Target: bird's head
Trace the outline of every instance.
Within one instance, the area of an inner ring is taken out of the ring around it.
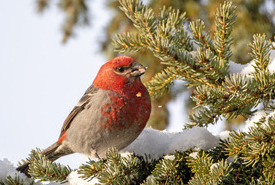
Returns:
[[[144,74],[146,70],[146,68],[132,58],[131,57],[121,56],[122,57],[117,57],[109,61],[103,65],[102,66],[99,71],[93,83],[96,87],[107,90],[115,90],[113,91],[119,90],[124,88],[141,84],[140,77],[140,76]]]

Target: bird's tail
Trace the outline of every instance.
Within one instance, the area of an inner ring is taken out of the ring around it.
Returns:
[[[17,168],[15,169],[18,171],[25,174],[27,177],[31,177],[28,173],[29,168],[29,164],[31,163],[27,162]]]
[[[55,143],[47,148],[48,149],[43,150],[42,153],[43,154],[51,161],[54,161],[63,156],[66,155],[73,153],[73,152],[66,147],[62,147],[61,145],[62,144],[57,142]],[[17,168],[16,170],[23,173],[27,176],[30,177],[29,173],[28,175],[29,167],[30,162],[27,162]]]

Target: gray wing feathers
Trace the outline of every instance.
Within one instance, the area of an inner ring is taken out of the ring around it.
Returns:
[[[72,121],[78,113],[85,109],[86,104],[89,103],[90,98],[94,95],[93,94],[97,92],[98,90],[98,88],[97,88],[92,85],[86,90],[86,91],[83,96],[78,103],[71,112],[68,116],[64,122],[63,127],[62,125],[61,132],[59,138],[63,135],[66,130],[70,127]]]

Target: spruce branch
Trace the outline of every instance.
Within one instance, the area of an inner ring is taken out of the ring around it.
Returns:
[[[146,86],[150,94],[151,94],[154,96],[159,96],[166,92],[165,91],[169,89],[170,84],[176,79],[180,79],[181,78],[179,74],[181,69],[171,66],[173,67],[168,67],[160,72],[154,75],[154,76],[150,82],[146,83]]]
[[[125,157],[121,156],[116,149],[110,149],[106,154],[106,160],[101,160],[96,162],[89,160],[86,164],[82,165],[78,171],[82,178],[91,180],[91,179],[96,177],[100,183],[109,184],[140,184],[149,174],[153,170],[154,164],[154,160],[150,163],[143,158],[138,156],[132,155]]]
[[[189,86],[207,85],[212,87],[220,84],[224,80],[224,76],[228,73],[228,61],[218,60],[214,45],[209,35],[204,33],[205,24],[201,21],[191,22],[190,28],[194,35],[189,34],[185,27],[186,21],[185,14],[173,9],[164,7],[158,16],[155,15],[151,9],[145,6],[137,0],[120,0],[121,8],[127,16],[131,19],[138,31],[134,34],[126,34],[118,35],[114,40],[114,45],[117,51],[123,52],[136,51],[142,48],[146,48],[152,51],[154,55],[160,59],[164,65],[175,66],[175,63],[180,65],[176,66],[181,69],[181,75],[183,79],[189,82]],[[234,21],[234,7],[230,4],[225,4],[218,13],[217,16],[224,16],[223,23],[219,18],[221,24],[226,24],[224,25],[226,32],[222,37],[220,32],[216,34],[220,36],[216,38],[216,44],[220,44],[222,48],[226,44],[227,48],[222,53],[229,52],[231,42],[229,36],[231,31],[230,30]],[[193,39],[200,47],[195,56],[193,52]],[[171,80],[162,78],[162,82],[164,83]],[[163,85],[163,89],[167,89],[167,85]],[[156,82],[152,82],[151,84],[156,84]],[[220,37],[224,39],[217,39]]]
[[[217,11],[216,16],[216,29],[213,42],[210,36],[205,30],[205,26],[203,21],[199,20],[194,21],[190,23],[190,29],[193,33],[193,37],[196,43],[200,48],[198,49],[197,56],[198,63],[202,64],[200,69],[204,72],[208,79],[212,79],[212,84],[219,84],[224,80],[224,76],[228,74],[229,60],[232,54],[231,53],[230,48],[232,44],[232,39],[230,36],[234,22],[236,17],[235,12],[235,6],[228,2],[224,2]]]
[[[180,11],[178,9],[176,10],[171,7],[167,8],[164,6],[161,11],[158,18],[157,22],[157,28],[156,33],[160,33],[166,36],[167,37],[169,37],[171,32],[175,31],[175,33],[181,29],[182,27],[183,29],[183,25],[186,20],[185,13],[180,13]]]
[[[25,183],[24,180],[19,177],[21,176],[16,175],[15,177],[7,176],[7,178],[3,180],[1,178],[0,181],[0,185],[26,185],[26,181]],[[33,185],[34,183],[34,181],[32,181],[27,184],[29,185]]]
[[[264,107],[267,107],[275,98],[275,84],[274,86],[275,80],[275,73],[271,73],[268,71],[259,71],[255,73],[253,73],[254,81],[255,79],[254,84],[258,84],[254,86],[255,88],[253,92],[255,101],[256,101],[259,103],[263,102],[264,103]]]
[[[205,185],[209,178],[210,169],[211,165],[212,167],[213,161],[212,157],[207,154],[206,155],[203,151],[199,153],[196,158],[194,158],[190,156],[188,157],[187,162],[188,165],[191,169],[192,173],[196,174],[193,176],[191,181],[188,182],[192,184],[192,181],[196,181],[196,179],[200,179],[200,182]]]
[[[138,1],[125,0],[120,2],[123,8],[121,8],[125,13],[133,22],[138,29],[138,34],[140,38],[143,38],[142,42],[138,42],[142,39],[133,39],[129,40],[127,34],[117,36],[114,42],[115,49],[121,52],[138,50],[140,46],[142,46],[152,51],[155,56],[159,58],[167,65],[171,64],[175,61],[189,66],[190,70],[196,68],[192,59],[192,55],[185,51],[190,51],[194,47],[192,47],[190,35],[185,31],[184,26],[185,19],[185,14],[182,14],[175,10],[171,11],[171,8],[163,8],[157,19],[155,15],[154,16],[152,11],[147,8]],[[137,21],[141,19],[146,21],[145,22]],[[147,13],[142,14],[142,12],[151,12],[146,14]],[[136,40],[133,42],[131,41]]]
[[[164,7],[158,15],[155,15],[152,10],[148,8],[138,1],[126,0],[121,0],[122,9],[138,28],[137,33],[133,34],[129,33],[117,36],[117,40],[114,40],[115,47],[122,52],[142,50],[142,48],[150,50],[156,57],[160,59],[162,64],[167,66],[164,70],[156,74],[146,85],[150,92],[151,96],[156,97],[162,95],[165,91],[169,90],[170,85],[174,80],[178,79],[187,81],[187,87],[195,87],[193,99],[198,106],[194,108],[197,112],[190,116],[192,123],[186,126],[191,127],[195,125],[204,126],[215,123],[222,116],[231,119],[240,115],[247,117],[253,113],[253,109],[260,103],[264,104],[265,109],[272,108],[270,105],[275,96],[274,85],[274,74],[267,71],[253,73],[253,78],[238,74],[232,75],[228,75],[229,64],[229,60],[231,56],[231,52],[230,48],[232,44],[231,34],[233,25],[236,18],[235,7],[229,2],[225,2],[217,9],[216,16],[216,28],[213,41],[205,29],[205,25],[203,21],[199,20],[191,22],[189,26],[192,34],[185,30],[186,19],[184,14],[179,13],[179,11]],[[253,44],[251,44],[252,53],[259,53],[254,57],[267,67],[270,48],[270,44],[263,36],[259,38],[255,36]],[[196,51],[192,51],[194,43],[198,46]],[[186,41],[186,46],[182,40]],[[144,11],[149,13],[142,14]]]
[[[222,115],[228,118],[233,118],[239,115],[247,116],[252,113],[250,110],[254,105],[256,98],[254,98],[254,94],[246,93],[252,91],[254,87],[250,81],[250,80],[239,74],[235,74],[225,78],[224,82],[221,87],[210,87],[205,85],[197,87],[194,92],[194,96],[190,97],[197,103],[197,107],[195,107],[196,113],[190,116],[190,120],[194,123],[190,124],[187,124],[187,127],[200,126],[205,126],[210,123],[214,123],[218,121],[218,118]]]
[[[187,127],[192,127],[195,125],[201,126],[205,126],[211,123],[215,123],[221,115],[229,119],[235,118],[239,115],[246,117],[250,116],[255,110],[252,109],[263,102],[265,107],[273,108],[269,106],[275,97],[275,85],[274,87],[275,79],[274,80],[275,75],[268,72],[259,72],[254,74],[254,78],[249,78],[245,75],[237,74],[226,76],[224,81],[220,87],[210,87],[205,85],[199,86],[195,89],[194,94],[191,98],[196,102],[197,106],[195,109],[198,112],[190,116],[190,120],[194,123],[188,124],[187,123]]]
[[[137,0],[130,0],[132,1],[126,0],[119,0],[121,6],[120,7],[120,8],[133,23],[134,25],[137,29],[141,29],[152,39],[154,33],[156,28],[155,22],[156,17],[155,17],[152,9],[145,6]]]
[[[269,63],[270,54],[271,46],[270,42],[266,41],[266,36],[265,34],[261,35],[259,34],[255,34],[257,35],[253,35],[253,42],[249,44],[250,50],[251,48],[251,53],[250,53],[255,62],[255,66],[254,67],[256,72],[262,71],[266,71]]]
[[[185,184],[188,182],[192,175],[190,169],[187,165],[187,157],[191,152],[193,150],[189,150],[183,153],[181,152],[176,152],[176,153],[167,157],[167,156],[162,159],[161,158],[155,166],[155,167],[150,176],[148,176],[144,182],[145,185],[156,184]]]
[[[114,41],[115,48],[121,52],[137,51],[142,47],[146,48],[152,51],[154,55],[164,62],[161,64],[173,66],[177,65],[181,72],[181,76],[186,77],[186,80],[190,81],[190,85],[193,86],[200,84],[206,84],[210,85],[216,81],[210,77],[206,80],[201,79],[204,73],[204,69],[199,69],[193,59],[193,54],[189,52],[193,49],[191,36],[184,30],[185,14],[180,14],[179,11],[171,10],[171,8],[163,8],[158,18],[151,18],[151,14],[141,14],[141,12],[151,12],[143,5],[137,1],[133,1],[131,5],[131,0],[125,0],[121,1],[122,9],[138,28],[138,33],[134,34],[126,34],[118,35]],[[138,21],[142,15],[142,19],[147,20],[146,23],[150,23],[145,26],[145,22]],[[153,29],[146,29],[149,25]],[[169,79],[162,79],[171,82],[173,82]],[[168,84],[162,87],[166,89]],[[156,82],[152,82],[151,84],[156,84]],[[197,70],[199,73],[195,74]],[[162,72],[163,74],[167,72]]]
[[[138,51],[141,49],[142,49],[147,46],[147,43],[141,35],[137,33],[126,33],[124,34],[116,35],[116,39],[115,37],[116,43],[116,49],[120,51],[121,52],[133,52]]]
[[[211,51],[215,51],[214,49],[214,45],[212,40],[211,39],[210,35],[205,30],[205,22],[199,19],[198,20],[190,22],[190,23],[189,27],[193,35],[193,38],[196,44],[200,46],[202,48],[207,49],[211,49]]]
[[[228,142],[229,144],[229,139],[227,139],[221,140],[220,138],[219,143],[216,147],[215,147],[207,151],[206,153],[213,157],[213,162],[216,163],[222,160],[224,160],[228,159],[228,153],[226,149]]]
[[[230,48],[232,44],[232,39],[230,36],[232,31],[232,27],[235,21],[236,17],[235,11],[236,7],[237,6],[232,5],[232,2],[229,2],[225,1],[224,3],[219,6],[221,7],[217,10],[216,17],[216,26],[214,38],[214,42],[215,50],[217,51],[219,60],[222,60],[228,64],[228,60],[229,60],[232,54],[230,50]]]
[[[191,128],[195,126],[203,127],[206,126],[211,123],[216,123],[218,121],[219,117],[218,118],[219,113],[218,110],[214,111],[206,107],[201,107],[195,110],[197,111],[193,114],[189,115],[189,120],[190,118],[191,123],[187,123],[185,126],[185,128]]]
[[[191,40],[188,35],[184,29],[183,24],[186,20],[185,15],[181,13],[170,8],[163,8],[160,13],[158,17],[155,15],[151,9],[145,6],[137,0],[133,1],[129,0],[120,0],[121,8],[124,12],[133,22],[135,26],[138,30],[139,37],[143,39],[142,45],[147,48],[151,50],[154,54],[162,60],[167,61],[161,57],[166,57],[171,58],[169,51],[171,44],[174,47],[182,48],[190,50],[192,49]],[[120,48],[128,48],[132,46],[127,43],[122,41],[127,41],[127,35],[118,36],[114,41],[114,45],[116,50],[122,52],[126,51]],[[142,39],[136,39],[137,43]]]
[[[97,161],[97,162],[90,159],[88,159],[90,160],[85,163],[87,164],[83,164],[79,167],[78,174],[82,174],[81,175],[80,177],[86,180],[91,180],[99,175],[101,171],[102,171],[104,166],[104,162],[102,161]]]
[[[72,171],[70,167],[68,166],[62,166],[61,164],[52,162],[44,155],[42,153],[40,149],[35,149],[37,150],[32,150],[27,160],[29,163],[30,161],[29,169],[29,173],[34,179],[38,179],[41,181],[48,181],[65,182],[67,177],[70,173]],[[25,162],[27,162],[26,161],[22,161]]]
[[[230,183],[230,178],[231,180],[230,174],[231,170],[230,167],[226,161],[222,159],[222,160],[216,163],[213,162],[213,158],[208,154],[207,155],[204,151],[200,151],[196,158],[194,158],[190,156],[188,158],[188,165],[191,169],[191,170],[194,174],[193,178],[187,183],[191,185],[204,184],[225,184]]]
[[[156,166],[152,173],[153,176],[157,177],[157,179],[162,179],[166,181],[167,181],[169,177],[175,177],[176,175],[175,167],[176,163],[169,159],[162,159]],[[175,179],[172,180],[175,181]]]
[[[250,127],[248,133],[242,132],[238,133],[234,131],[231,135],[232,139],[231,137],[230,143],[227,144],[227,149],[230,157],[234,157],[236,155],[240,156],[240,158],[244,160],[244,164],[254,167],[259,164],[266,167],[270,170],[274,172],[275,168],[274,164],[275,156],[275,146],[274,148],[275,140],[275,131],[274,133],[275,125],[275,117],[274,113],[269,116],[265,117],[256,122],[254,127]]]

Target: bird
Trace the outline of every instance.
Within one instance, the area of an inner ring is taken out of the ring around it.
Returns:
[[[149,92],[141,81],[140,77],[145,73],[146,68],[132,58],[127,56],[120,56],[114,58],[102,65],[92,84],[87,90],[65,120],[61,129],[59,137],[53,144],[41,152],[52,162],[63,156],[75,153],[80,153],[95,158],[104,158],[109,148],[115,148],[119,150],[123,149],[135,140],[144,129],[150,116],[151,110],[151,102]],[[26,162],[17,168],[17,171],[24,173],[29,177],[28,171],[30,162]]]

